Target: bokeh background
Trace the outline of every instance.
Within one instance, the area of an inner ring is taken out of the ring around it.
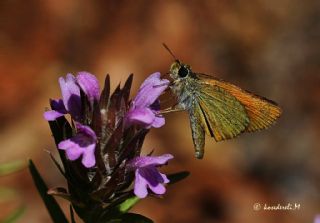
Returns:
[[[138,0],[134,1],[74,0],[0,0],[0,102],[1,106],[0,121],[1,163],[32,158],[51,187],[64,185],[64,181],[44,150],[56,151],[48,126],[42,115],[49,98],[59,98],[60,94],[57,79],[67,73],[85,70],[94,73],[102,83],[105,74],[110,73],[113,88],[120,81],[124,82],[129,73],[135,73],[132,97],[146,76],[156,71],[167,73],[172,59],[160,43],[165,42],[181,60],[192,65],[194,71],[211,74],[234,83],[244,88],[274,100],[283,108],[283,114],[276,125],[268,130],[251,134],[245,134],[234,140],[219,143],[207,138],[205,158],[200,161],[194,158],[188,118],[186,112],[166,115],[167,124],[162,129],[152,129],[144,144],[145,154],[155,148],[156,154],[171,153],[176,157],[163,171],[170,172],[187,169],[192,173],[188,179],[170,187],[164,199],[148,198],[139,203],[133,211],[143,214],[161,223],[174,222],[252,222],[273,223],[312,222],[315,215],[320,212],[320,150],[319,146],[320,128],[320,46],[320,2],[316,0],[303,1],[297,0],[254,0],[248,1],[232,0],[154,1]],[[0,186],[15,189],[16,195],[6,200],[0,200],[0,220],[22,203],[28,207],[20,222],[50,222],[48,214],[37,193],[27,169],[0,179]],[[273,205],[300,204],[300,209],[293,211],[253,211],[254,203]],[[59,200],[66,209],[69,205]]]

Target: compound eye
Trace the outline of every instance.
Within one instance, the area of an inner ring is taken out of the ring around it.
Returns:
[[[182,66],[179,68],[179,69],[178,73],[179,77],[186,77],[189,73],[189,71],[186,67]]]

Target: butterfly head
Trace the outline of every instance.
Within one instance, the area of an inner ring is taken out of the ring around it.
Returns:
[[[181,63],[176,57],[166,44],[163,43],[164,48],[169,52],[172,57],[173,57],[174,61],[171,66],[170,69],[169,73],[171,78],[172,78],[175,80],[180,80],[190,76],[192,73],[191,68],[189,65]]]
[[[182,79],[188,77],[192,72],[191,67],[189,65],[181,63],[179,60],[175,60],[172,64],[169,71],[171,78],[175,79],[173,80]]]

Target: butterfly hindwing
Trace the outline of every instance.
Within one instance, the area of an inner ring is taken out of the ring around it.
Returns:
[[[201,125],[204,129],[206,133],[212,137],[214,137],[216,141],[220,141],[233,138],[238,135],[246,129],[249,124],[249,119],[244,106],[232,95],[219,86],[213,85],[208,85],[206,82],[198,81],[199,86],[196,88],[200,91],[195,97],[195,102],[196,104],[193,109],[197,114],[198,117],[204,117],[201,119]]]

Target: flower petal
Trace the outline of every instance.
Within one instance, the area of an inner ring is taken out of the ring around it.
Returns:
[[[62,94],[63,101],[66,109],[76,121],[80,119],[81,109],[80,88],[76,83],[76,78],[71,74],[67,74],[66,79],[62,77],[59,78],[59,82]]]
[[[96,144],[92,144],[88,146],[89,147],[84,148],[82,160],[82,164],[86,167],[89,168],[94,166],[96,162],[95,157],[95,153],[94,155]]]
[[[158,99],[154,101],[154,103],[149,106],[150,109],[154,111],[159,111],[161,107],[160,104],[160,100]]]
[[[166,189],[164,185],[160,183],[159,183],[155,185],[148,184],[149,188],[156,194],[161,195],[165,193],[166,191]]]
[[[83,71],[84,72],[79,72],[77,76],[76,75],[77,82],[81,88],[88,98],[89,102],[90,100],[91,105],[93,105],[94,101],[98,101],[100,97],[100,92],[99,83],[96,77],[93,75],[87,72]]]
[[[68,159],[73,160],[75,160],[79,158],[83,152],[81,147],[76,143],[73,141],[69,139],[63,141],[58,144],[58,148],[62,150],[66,150],[66,154]]]
[[[76,124],[75,122],[76,128],[78,132],[78,133],[83,134],[89,137],[89,139],[91,142],[95,142],[97,139],[95,132],[88,126],[80,124],[81,123],[76,122]]]
[[[132,160],[128,163],[128,166],[132,168],[138,168],[145,167],[151,165],[156,165],[154,166],[163,165],[173,158],[174,157],[170,154],[165,154],[161,156],[143,156],[137,157]]]
[[[160,175],[160,178],[159,177],[159,173],[155,166],[146,166],[148,167],[144,167],[138,168],[140,176],[144,178],[148,183],[149,184],[153,185],[157,185],[159,183],[159,179],[161,179],[162,179]]]
[[[161,176],[163,180],[163,183],[167,184],[167,183],[171,182],[170,181],[165,174],[160,173]]]
[[[58,148],[62,150],[66,150],[66,154],[68,159],[73,160],[79,159],[82,154],[82,163],[85,167],[89,168],[95,165],[95,154],[94,154],[96,146],[96,142],[97,138],[94,132],[90,127],[83,125],[79,123],[76,123],[77,133],[76,135],[69,139],[63,141],[58,144]]]
[[[66,114],[67,112],[66,107],[65,109],[64,103],[62,99],[54,100],[56,99],[51,99],[50,102],[51,108],[56,111],[60,111],[58,112]]]
[[[156,100],[168,86],[169,84],[169,80],[164,79],[160,80],[160,74],[161,73],[157,72],[156,73],[152,74],[144,81],[139,90],[137,95],[134,100],[133,99],[135,108],[141,108],[148,107],[153,104]]]
[[[161,116],[155,116],[155,118],[152,124],[152,127],[157,128],[159,128],[163,126],[164,124],[165,126],[165,118]]]
[[[149,187],[155,194],[164,194],[166,190],[163,184],[168,183],[169,179],[163,174],[158,171],[157,166],[160,165],[165,164],[168,160],[174,157],[170,154],[166,154],[158,157],[153,157],[149,156],[145,157],[137,157],[128,162],[126,168],[130,171],[135,170],[135,179],[134,192],[138,197],[142,198],[146,197],[148,192],[147,188]]]
[[[54,100],[53,98],[50,102],[51,107],[53,110],[48,111],[44,112],[44,118],[48,121],[53,121],[62,116],[66,114],[67,114],[67,110],[66,110],[62,99]]]
[[[162,176],[155,166],[151,165],[146,167],[140,168],[138,170],[139,176],[144,179],[147,183],[147,185],[154,193],[159,194],[164,194],[166,190],[165,191],[165,187],[162,185],[164,182],[164,180]]]
[[[147,85],[152,85],[150,86],[156,85],[157,85],[157,84],[159,81],[161,76],[160,72],[156,72],[152,74],[147,77],[142,84],[141,83],[140,89],[146,86]],[[165,80],[167,79],[162,79]]]
[[[53,110],[48,111],[44,112],[43,117],[44,115],[44,118],[48,121],[53,121],[60,117],[64,115],[64,113],[60,113],[60,112]]]
[[[314,223],[320,223],[320,214],[319,214],[317,215],[316,216],[314,220]]]
[[[142,108],[138,109],[135,109],[131,111],[128,112],[126,118],[126,125],[129,126],[133,124],[137,124],[150,125],[152,124],[155,118],[155,114],[153,113],[151,109],[147,108]]]
[[[138,168],[135,172],[135,178],[134,189],[134,193],[137,197],[141,198],[145,198],[146,197],[148,193],[147,188],[147,182],[144,178],[140,176],[139,171],[139,169]]]

